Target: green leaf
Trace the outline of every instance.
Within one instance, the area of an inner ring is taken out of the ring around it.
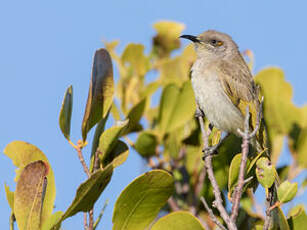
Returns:
[[[269,140],[272,148],[272,155],[271,159],[273,163],[276,163],[280,154],[283,140],[283,136],[288,135],[292,130],[296,123],[298,123],[301,118],[301,114],[299,109],[293,104],[292,99],[293,95],[292,88],[291,84],[285,81],[284,73],[280,68],[271,67],[263,70],[258,73],[255,77],[256,83],[260,84],[262,93],[264,97],[264,115],[266,126],[267,127]]]
[[[263,230],[263,225],[258,224],[257,223],[253,229],[254,230]]]
[[[173,212],[161,218],[152,226],[151,230],[163,230],[167,229],[168,230],[204,230],[199,220],[191,214],[189,212],[183,211],[176,211],[178,212]]]
[[[256,163],[258,160],[263,154],[266,150],[261,151],[263,152],[258,153],[258,155],[252,159],[252,160],[248,166],[247,169],[247,174],[250,174],[251,173],[253,169],[256,164]]]
[[[306,159],[307,153],[307,126],[303,128],[302,128],[298,137],[296,141],[296,146],[297,160],[300,166],[305,168],[306,170],[307,166],[307,157]]]
[[[167,129],[168,129],[169,132],[175,131],[174,130],[183,125],[189,120],[193,118],[195,113],[196,107],[194,94],[191,83],[192,82],[188,81],[183,84],[183,85],[178,98],[177,99],[176,104],[173,111],[172,112],[171,119]]]
[[[297,115],[296,113],[297,122],[293,124],[288,137],[288,143],[289,149],[293,156],[301,167],[306,168],[307,168],[307,162],[306,158],[307,152],[307,106],[303,106],[305,107],[299,108]]]
[[[92,144],[91,156],[90,167],[90,172],[93,172],[94,162],[96,152],[98,148],[99,142],[100,137],[103,132],[105,128],[105,125],[109,115],[109,112],[104,118],[100,120],[96,127],[94,136]]]
[[[14,214],[19,229],[35,230],[40,229],[42,222],[42,211],[45,194],[46,191],[47,181],[46,175],[47,177],[49,166],[44,162],[40,160],[31,163],[24,167],[18,179],[14,199]]]
[[[292,183],[291,183],[287,180],[280,184],[277,190],[278,200],[283,203],[289,202],[291,200],[295,197],[298,187],[298,184],[296,182]]]
[[[277,173],[274,166],[270,163],[269,159],[265,157],[262,157],[257,161],[256,166],[256,175],[259,182],[265,189],[266,187],[266,189],[271,187],[275,180],[276,174]]]
[[[290,228],[288,224],[287,220],[283,212],[280,207],[276,207],[273,211],[274,212],[273,216],[279,218],[276,220],[274,219],[273,223],[273,227],[272,229],[289,230],[290,230]],[[278,228],[275,228],[275,226],[278,226]]]
[[[54,174],[49,162],[47,158],[42,151],[35,146],[26,142],[20,141],[13,141],[6,146],[4,150],[4,154],[5,154],[12,160],[13,164],[17,167],[15,181],[17,181],[21,172],[25,166],[32,162],[40,160],[44,161],[49,167],[49,172],[47,176],[48,185],[46,191],[42,215],[42,223],[52,214],[56,192]]]
[[[202,146],[186,145],[186,155],[185,166],[187,170],[190,175],[193,175],[193,173],[198,172],[204,167],[202,159],[203,154],[202,151]]]
[[[193,118],[196,108],[194,96],[192,88],[190,81],[184,83],[182,88],[180,89],[175,85],[171,84],[165,87],[162,93],[160,104],[159,112],[158,121],[159,130],[162,136],[166,133],[171,132],[183,125]]]
[[[185,81],[189,80],[189,74],[191,67],[191,62],[188,64],[182,56],[177,56],[173,58],[163,58],[159,66],[161,83],[165,85],[173,83],[177,85],[181,85],[183,81]]]
[[[14,192],[12,191],[10,191],[9,185],[8,187],[5,183],[4,187],[5,186],[6,197],[9,205],[12,211],[13,213],[14,211]]]
[[[146,98],[150,96],[160,87],[160,83],[157,81],[153,81],[155,82],[152,82],[145,86],[143,92],[142,90],[141,98]]]
[[[158,118],[158,123],[159,129],[162,135],[166,132],[167,127],[171,118],[172,112],[175,108],[180,91],[178,87],[176,85],[170,84],[164,88],[160,101],[159,113]]]
[[[43,224],[41,229],[44,230],[49,230],[59,221],[63,214],[63,212],[62,211],[58,211],[54,213],[43,223]],[[58,228],[53,229],[56,230],[60,229],[60,225],[58,225]]]
[[[97,200],[109,182],[112,176],[113,171],[113,167],[114,166],[110,165],[102,170],[98,170],[90,176],[91,177],[81,184],[78,188],[74,199],[71,204],[57,223],[53,226],[53,230],[54,229],[58,228],[62,221],[69,217],[74,215],[79,212],[87,212],[91,210],[94,204]]]
[[[183,30],[185,26],[183,24],[175,22],[169,21],[162,21],[155,23],[153,26],[156,31],[157,31],[157,35],[153,38],[154,51],[156,52],[158,56],[162,57],[170,55],[171,51],[180,47],[180,41],[178,38]]]
[[[113,229],[120,230],[144,230],[156,217],[160,210],[165,204],[174,191],[174,183],[173,179],[171,175],[165,171],[161,170],[153,170],[146,173],[137,178],[124,189],[117,200],[115,206],[113,216]]]
[[[158,144],[158,140],[156,136],[156,135],[149,131],[144,131],[140,133],[134,145],[134,147],[138,153],[142,155],[144,157],[149,157],[155,155],[157,146]]]
[[[129,149],[127,145],[123,142],[119,140],[118,140],[115,146],[107,157],[103,159],[102,165],[107,166],[105,165],[112,164],[113,166],[113,168],[115,168],[119,166],[126,161],[127,158],[129,154]]]
[[[100,49],[95,52],[92,70],[92,76],[90,84],[87,102],[83,119],[82,126],[82,135],[84,142],[86,139],[88,131],[104,117],[105,117],[111,105],[112,105],[114,89],[113,72],[111,57],[106,49]]]
[[[176,22],[170,21],[162,21],[155,23],[153,26],[159,35],[162,35],[174,40],[178,38],[185,27],[184,24]]]
[[[139,122],[144,112],[146,103],[146,99],[143,99],[138,103],[129,111],[126,119],[129,119],[129,121],[127,129],[121,134],[122,136],[132,132],[139,131],[139,126],[138,122]]]
[[[145,57],[144,52],[144,46],[141,44],[136,44],[132,43],[128,45],[127,45],[124,51],[121,58],[124,64],[129,64],[132,69],[135,73],[136,74],[140,76],[144,76],[148,70],[149,62],[147,57]]]
[[[301,185],[302,188],[305,188],[307,185],[307,178],[306,176]]]
[[[305,209],[305,208],[303,204],[299,204],[289,210],[288,215],[289,217],[294,216],[300,215],[302,211],[303,213]]]
[[[119,109],[115,103],[113,102],[115,101],[113,101],[110,112],[111,112],[112,115],[115,120],[121,120],[121,117]]]
[[[228,188],[229,194],[232,194],[232,192],[237,184],[240,168],[242,154],[240,153],[236,155],[234,155],[236,156],[232,159],[229,170],[228,183]],[[245,178],[246,176],[246,169],[249,168],[250,162],[247,158],[247,161],[245,171]]]
[[[292,216],[288,219],[288,223],[290,227],[291,230],[304,230],[306,229],[307,217],[307,216],[304,210],[301,210],[303,211],[297,213],[297,214]]]
[[[70,140],[70,136],[71,120],[72,111],[73,99],[73,89],[71,85],[67,88],[62,104],[62,106],[60,111],[59,122],[60,128],[63,134],[67,140]]]
[[[122,133],[127,127],[129,120],[124,120],[126,121],[118,121],[116,125],[104,131],[101,135],[99,139],[98,151],[101,153],[102,157],[102,162],[104,162],[104,158],[105,159],[110,157],[108,156],[112,151],[118,142],[117,143],[118,139]]]
[[[270,152],[271,156],[270,157],[272,162],[276,164],[277,160],[278,161],[280,154],[282,150],[285,137],[283,134],[271,134],[275,132],[271,132],[270,136],[269,134],[271,140],[270,141],[271,145]]]
[[[268,127],[276,130],[280,133],[286,134],[290,130],[292,123],[295,119],[294,117],[296,112],[295,107],[292,102],[292,87],[289,83],[285,81],[284,73],[281,69],[272,67],[263,70],[258,73],[255,77],[255,81],[261,85],[261,89],[265,99],[264,104],[265,109],[264,112],[266,123]]]

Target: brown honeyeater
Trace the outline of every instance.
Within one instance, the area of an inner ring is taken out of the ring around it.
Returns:
[[[209,30],[197,36],[187,35],[182,35],[181,38],[185,38],[190,40],[194,43],[197,56],[197,58],[192,67],[191,72],[191,79],[198,109],[202,112],[212,125],[221,130],[238,135],[238,129],[244,130],[244,120],[247,106],[249,107],[250,117],[250,130],[255,128],[258,113],[260,108],[259,91],[254,81],[251,73],[240,52],[236,44],[229,35],[212,30]],[[256,136],[251,142],[258,152],[263,151],[266,147],[266,137],[263,123],[262,123]]]
[[[267,142],[267,136],[263,119],[260,115],[261,109],[260,95],[259,90],[254,81],[251,73],[240,52],[236,44],[229,35],[212,30],[209,30],[197,36],[187,35],[182,35],[181,38],[185,38],[190,40],[194,43],[197,56],[197,58],[192,67],[191,79],[198,109],[209,121],[213,125],[217,128],[228,133],[232,133],[239,136],[238,129],[244,130],[244,124],[247,106],[249,108],[250,118],[249,122],[250,130],[253,130],[256,126],[257,120],[260,122],[258,131],[251,141],[251,143],[258,153],[265,151],[269,158],[269,152]],[[276,173],[275,182],[269,189],[265,199],[269,202],[269,207],[272,207],[277,200],[277,195],[276,190],[279,183],[278,175]],[[273,209],[266,214],[271,218],[265,218],[264,226],[278,227],[280,223],[272,220],[278,220],[278,211]],[[211,147],[207,153],[208,149],[204,149],[205,156],[214,152],[217,148]]]

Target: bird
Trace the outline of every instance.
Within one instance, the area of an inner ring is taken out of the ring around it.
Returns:
[[[222,131],[240,136],[239,130],[244,130],[246,112],[249,112],[250,118],[249,122],[250,130],[257,130],[256,135],[251,138],[250,142],[256,151],[256,155],[265,153],[269,159],[270,155],[267,140],[267,134],[264,119],[262,115],[262,105],[263,99],[260,94],[260,89],[254,81],[252,74],[240,52],[238,46],[229,35],[224,33],[213,30],[208,30],[197,36],[189,35],[183,35],[179,37],[190,40],[194,43],[197,57],[191,68],[191,80],[197,105],[196,116],[201,117],[205,116],[209,120],[210,124]],[[277,174],[274,183],[269,189],[269,194],[266,199],[271,207],[277,202],[277,188],[280,181]],[[222,144],[223,139],[216,145],[203,149],[204,154],[203,159],[210,155],[216,154],[218,147]],[[271,226],[271,218],[265,220],[264,226]],[[278,212],[273,209],[273,218],[278,218]],[[277,223],[273,223],[273,227]]]
[[[237,45],[228,34],[212,30],[208,30],[197,36],[189,35],[182,35],[180,38],[188,39],[194,43],[197,58],[193,64],[191,70],[191,81],[195,96],[197,107],[197,111],[196,115],[203,115],[209,120],[210,124],[216,127],[216,128],[229,134],[232,133],[240,137],[238,130],[244,130],[244,120],[246,113],[246,107],[249,107],[250,119],[250,129],[256,128],[257,116],[259,113],[261,104],[260,100],[259,88],[255,83],[249,68],[241,54]],[[260,152],[266,148],[266,136],[263,124],[261,124],[258,132],[251,142],[255,149]],[[214,153],[221,143],[205,150],[205,155]]]

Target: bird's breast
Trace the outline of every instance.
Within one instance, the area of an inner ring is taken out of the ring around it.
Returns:
[[[206,117],[213,125],[219,129],[227,132],[236,133],[238,128],[242,129],[244,120],[242,115],[238,108],[233,104],[224,91],[221,84],[218,76],[215,71],[203,71],[203,68],[199,69],[198,66],[195,66],[196,62],[192,69],[192,76],[191,80],[194,91],[197,104],[204,113]]]

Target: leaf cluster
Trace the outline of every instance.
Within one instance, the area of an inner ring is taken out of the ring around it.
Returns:
[[[82,139],[75,145],[71,139],[70,126],[73,109],[73,87],[69,86],[65,93],[59,117],[59,126],[64,136],[77,152],[84,169],[88,175],[88,179],[79,185],[75,196],[67,210],[53,213],[55,194],[55,184],[52,168],[43,152],[33,145],[20,141],[15,141],[7,145],[4,152],[18,169],[16,173],[17,186],[14,192],[5,186],[8,201],[19,229],[59,229],[63,220],[80,212],[91,212],[94,205],[112,178],[113,171],[127,159],[129,151],[126,141],[142,157],[151,170],[132,181],[118,196],[113,215],[113,229],[177,229],[216,229],[214,224],[200,201],[201,196],[212,203],[214,196],[202,162],[202,144],[200,128],[194,117],[196,107],[193,90],[189,78],[190,68],[196,57],[192,45],[179,50],[181,45],[178,38],[184,28],[183,24],[167,21],[155,23],[156,34],[152,40],[152,46],[147,55],[143,44],[128,44],[120,56],[116,51],[117,41],[105,43],[105,49],[98,49],[94,56],[91,80],[81,128]],[[281,182],[277,189],[278,201],[274,207],[283,229],[301,229],[307,218],[304,208],[300,205],[291,210],[286,217],[281,208],[282,204],[295,199],[299,184],[290,182],[300,174],[307,166],[307,107],[298,107],[292,103],[292,87],[285,79],[282,69],[269,67],[256,74],[255,81],[261,86],[261,92],[264,97],[264,117],[267,129],[271,155],[270,159],[262,153],[251,155],[247,162],[245,178],[253,178],[244,188],[237,225],[239,229],[261,229],[264,221],[264,214],[258,209],[264,205],[255,203],[254,193],[258,186],[263,186],[267,191],[277,179]],[[213,160],[214,172],[225,202],[230,201],[238,180],[241,157],[241,139],[230,134],[218,150],[219,154]],[[275,166],[279,158],[285,141],[295,162],[280,168]],[[214,127],[208,139],[211,145],[217,144],[223,135]],[[87,142],[91,142],[89,163],[82,161],[82,150],[86,148]],[[113,82],[113,61],[116,65],[119,73],[118,83]],[[109,129],[105,128],[111,116],[116,121]],[[87,140],[88,132],[95,127],[93,140]],[[88,226],[95,230],[101,218],[98,218],[93,226]],[[205,127],[209,128],[209,122],[205,119]],[[133,139],[132,132],[138,136]],[[252,59],[249,66],[253,64]]]

